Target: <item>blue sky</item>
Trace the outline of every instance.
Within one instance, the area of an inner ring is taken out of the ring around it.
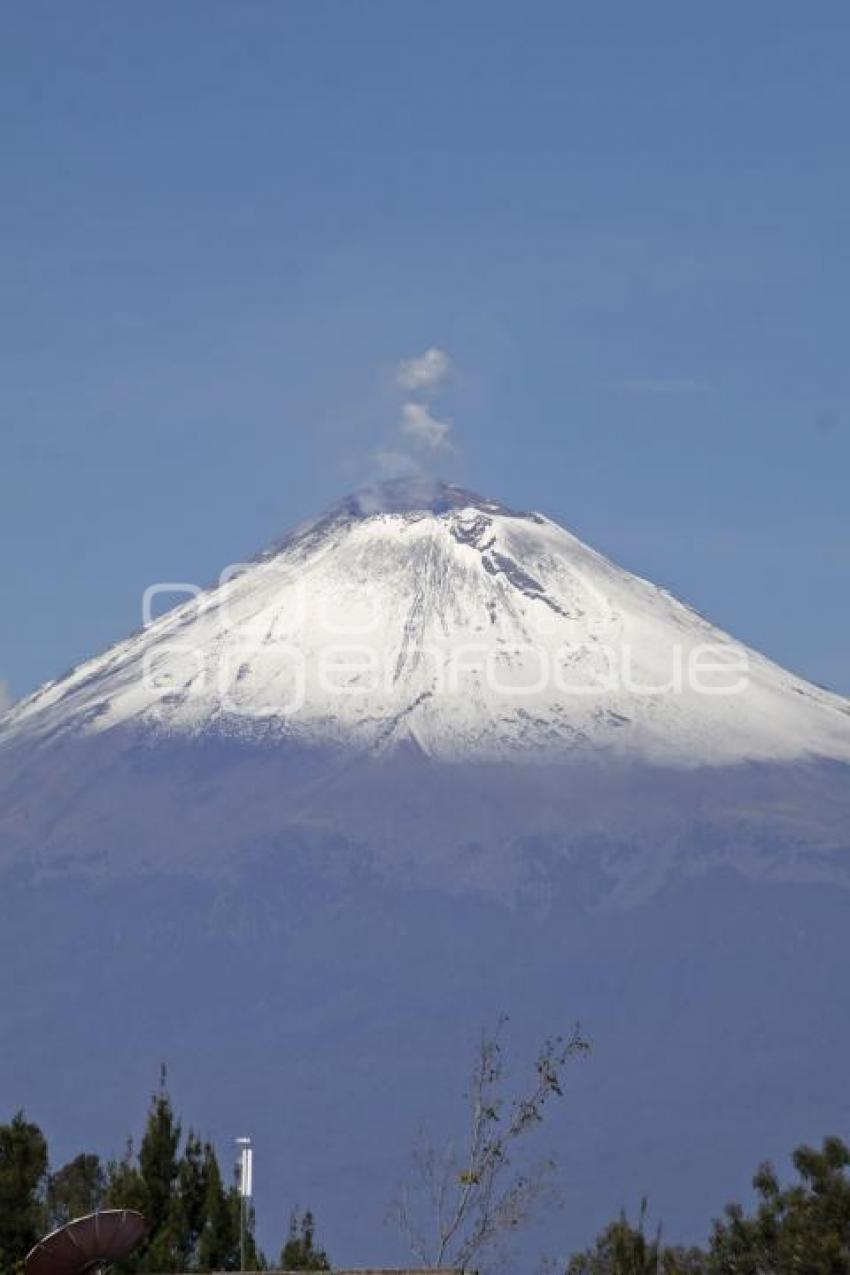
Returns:
[[[139,625],[144,586],[165,579],[205,581],[374,473],[373,455],[392,440],[399,409],[391,369],[433,343],[449,351],[456,373],[439,409],[452,420],[457,449],[444,471],[489,495],[544,510],[625,565],[669,587],[734,633],[811,678],[850,693],[848,550],[850,543],[850,280],[848,151],[850,10],[844,3],[498,3],[473,0],[229,0],[51,3],[17,0],[0,17],[0,274],[2,321],[0,396],[0,679],[18,696]]]

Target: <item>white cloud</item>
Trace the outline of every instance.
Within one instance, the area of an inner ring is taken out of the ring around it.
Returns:
[[[630,378],[620,383],[620,388],[631,394],[651,396],[670,396],[705,393],[710,392],[711,386],[697,380],[686,378],[663,377]]]
[[[401,432],[419,447],[433,451],[449,451],[453,449],[450,440],[451,422],[442,421],[431,415],[427,407],[419,403],[410,401],[402,404],[402,419],[400,425]]]
[[[448,376],[451,367],[450,360],[446,352],[437,347],[430,347],[420,355],[401,362],[397,367],[396,380],[398,386],[407,391],[430,393],[436,391]]]
[[[0,680],[0,713],[4,712],[11,707],[14,701],[10,691],[8,685],[5,681]]]
[[[431,482],[429,471],[432,463],[455,451],[452,440],[452,423],[448,418],[440,419],[432,410],[428,400],[439,390],[451,371],[451,361],[445,351],[433,345],[422,353],[397,365],[395,379],[398,386],[409,392],[400,406],[400,414],[393,437],[387,440],[387,445],[372,455],[377,479]]]

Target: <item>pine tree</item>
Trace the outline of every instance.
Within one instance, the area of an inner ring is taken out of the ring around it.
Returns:
[[[330,1264],[324,1250],[315,1247],[315,1223],[313,1213],[307,1209],[300,1217],[296,1209],[291,1216],[288,1236],[281,1253],[280,1260],[281,1269],[285,1271],[308,1270],[312,1271],[323,1270],[330,1270]]]
[[[144,1215],[148,1226],[147,1242],[125,1265],[125,1269],[134,1271],[175,1272],[185,1269],[191,1253],[191,1244],[178,1185],[179,1164],[178,1153],[181,1135],[181,1125],[174,1115],[166,1087],[166,1075],[163,1067],[158,1091],[152,1095],[145,1129],[137,1157],[131,1140],[121,1160],[110,1164],[107,1177],[106,1201],[109,1206],[136,1209]]]
[[[177,1185],[184,1227],[182,1239],[182,1251],[184,1255],[184,1270],[197,1269],[199,1243],[205,1220],[205,1208],[210,1160],[215,1156],[210,1144],[203,1145],[196,1133],[190,1130],[178,1168]]]
[[[139,1169],[132,1138],[128,1138],[124,1153],[120,1159],[108,1162],[106,1176],[107,1180],[104,1204],[110,1208],[124,1208],[133,1209],[144,1214],[147,1206],[145,1185]]]
[[[121,1266],[126,1273],[239,1270],[240,1264],[240,1235],[241,1201],[235,1186],[228,1188],[223,1181],[214,1147],[190,1130],[181,1154],[181,1123],[175,1116],[165,1083],[166,1079],[164,1068],[158,1090],[152,1097],[143,1138],[137,1155],[130,1140],[123,1157],[108,1166],[105,1201],[111,1207],[135,1208],[145,1216],[149,1228],[146,1245]],[[254,1241],[252,1210],[246,1217],[245,1269],[264,1270],[265,1262]]]
[[[637,1226],[632,1226],[624,1212],[598,1236],[593,1247],[572,1257],[567,1269],[567,1275],[706,1275],[705,1256],[698,1249],[685,1249],[662,1245],[660,1227],[650,1238],[645,1231],[647,1205],[643,1200]]]
[[[239,1199],[235,1191],[228,1191],[223,1183],[217,1159],[212,1148],[208,1145],[205,1165],[206,1185],[203,1209],[203,1221],[198,1244],[198,1270],[206,1272],[238,1270],[240,1265],[240,1230]]]
[[[146,1203],[145,1213],[152,1236],[156,1236],[167,1224],[171,1211],[172,1199],[178,1174],[178,1151],[181,1133],[180,1122],[175,1118],[166,1088],[166,1073],[163,1067],[159,1091],[152,1096],[146,1128],[139,1150],[139,1167],[144,1184]]]
[[[177,1184],[179,1168],[178,1153],[181,1136],[181,1126],[174,1114],[166,1086],[166,1072],[163,1066],[158,1091],[152,1097],[145,1131],[139,1150],[139,1171],[142,1179],[145,1203],[143,1210],[149,1226],[149,1240],[141,1260],[140,1269],[157,1272],[177,1272],[184,1268],[186,1257],[186,1225]]]
[[[247,1207],[245,1223],[245,1255],[244,1270],[251,1272],[260,1272],[267,1270],[267,1262],[263,1253],[257,1246],[255,1238],[255,1215],[253,1207]],[[232,1192],[235,1199],[235,1204],[238,1212],[242,1204],[238,1191],[234,1188]]]

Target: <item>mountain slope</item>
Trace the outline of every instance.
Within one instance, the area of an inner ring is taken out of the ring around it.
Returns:
[[[821,757],[850,762],[850,710],[847,703],[794,677],[730,638],[665,592],[620,569],[538,514],[521,514],[444,484],[426,495],[382,488],[371,502],[352,498],[207,592],[24,702],[5,721],[0,740],[50,737],[54,732],[91,734],[128,726],[159,735],[190,736],[212,732],[241,738],[335,744],[372,752],[412,744],[430,757],[456,761],[609,755],[679,767]]]
[[[347,500],[205,592],[16,706],[0,723],[0,975],[4,1028],[0,1088],[50,1128],[61,1156],[89,1146],[116,1155],[165,1059],[185,1118],[220,1138],[255,1133],[261,1241],[275,1245],[290,1204],[314,1206],[334,1258],[356,1266],[407,1256],[381,1222],[420,1122],[441,1137],[456,1129],[469,1049],[482,1023],[509,1010],[518,1042],[534,1042],[581,1019],[595,1055],[569,1082],[567,1108],[546,1133],[567,1174],[567,1212],[544,1223],[539,1245],[563,1253],[646,1192],[670,1239],[694,1239],[761,1158],[846,1127],[850,1011],[843,972],[850,960],[850,724],[847,702],[807,684],[729,638],[668,594],[616,567],[551,522],[444,485],[427,491],[391,486]],[[537,1248],[530,1242],[510,1269],[533,1269]]]

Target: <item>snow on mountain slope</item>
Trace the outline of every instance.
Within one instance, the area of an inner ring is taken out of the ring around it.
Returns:
[[[533,1042],[580,1019],[595,1048],[589,1067],[572,1077],[560,1137],[570,1209],[543,1221],[547,1252],[579,1246],[624,1204],[648,1194],[671,1235],[692,1240],[725,1199],[730,1164],[746,1168],[833,1129],[845,1105],[850,1016],[839,972],[850,960],[850,718],[846,702],[810,686],[734,642],[663,591],[617,568],[542,516],[518,514],[451,486],[424,493],[391,487],[345,502],[202,595],[40,691],[0,720],[0,960],[5,1028],[0,1087],[73,1147],[88,1145],[109,1156],[163,1060],[194,1102],[186,1121],[217,1118],[216,1137],[253,1129],[264,1168],[258,1179],[258,1219],[279,1219],[280,1201],[309,1198],[347,1263],[400,1265],[406,1256],[382,1222],[421,1123],[438,1130],[480,1026],[509,1011],[517,1042]]]
[[[373,753],[409,746],[439,760],[553,759],[565,755],[615,756],[679,767],[816,758],[850,761],[850,707],[845,700],[810,685],[736,642],[664,591],[624,571],[539,514],[520,514],[449,484],[423,492],[409,485],[390,485],[345,501],[253,562],[224,574],[221,584],[150,623],[143,630],[19,704],[0,725],[0,744],[131,726],[151,735],[191,737],[212,732],[241,738],[340,744]]]

